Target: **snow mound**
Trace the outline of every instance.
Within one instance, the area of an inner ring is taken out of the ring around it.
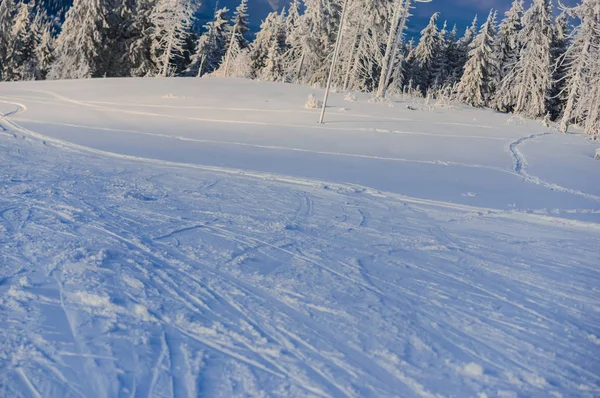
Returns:
[[[597,149],[596,150],[594,158],[596,158],[594,159],[600,160],[600,148],[599,148]]]
[[[322,106],[322,102],[317,99],[313,94],[310,94],[308,97],[307,101],[305,104],[305,108],[308,109],[317,109],[321,107]]]
[[[480,377],[483,375],[484,371],[481,365],[472,362],[464,366],[463,370],[465,375],[467,375],[471,377]]]

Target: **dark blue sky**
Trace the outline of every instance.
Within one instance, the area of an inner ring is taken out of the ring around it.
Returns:
[[[456,23],[459,30],[459,35],[463,34],[465,29],[471,22],[477,13],[480,21],[486,18],[491,8],[498,9],[501,20],[505,11],[509,9],[513,0],[433,0],[429,3],[417,3],[412,16],[408,24],[408,34],[412,36],[417,35],[427,24],[429,19],[434,12],[441,12],[440,25],[444,20],[448,20],[450,29]],[[290,3],[292,0],[249,0],[250,23],[253,31],[257,31],[261,22],[267,14],[275,9],[280,9]],[[203,0],[199,17],[199,24],[204,24],[207,20],[212,18],[216,0]],[[240,0],[218,0],[219,7],[227,6],[232,12]],[[579,0],[562,0],[565,5],[574,4]],[[526,8],[530,5],[533,0],[525,0]],[[553,0],[556,8],[558,2]]]
[[[433,0],[429,3],[416,3],[416,7],[413,11],[413,16],[408,25],[409,35],[413,35],[419,32],[423,27],[427,25],[429,19],[433,13],[440,12],[440,25],[444,20],[448,20],[450,28],[456,23],[459,29],[459,35],[463,35],[465,27],[469,25],[477,14],[480,22],[488,16],[490,9],[494,9],[499,11],[499,21],[503,18],[504,12],[508,10],[514,0]],[[562,3],[566,5],[576,4],[579,0],[563,0]],[[525,0],[525,5],[527,8],[531,4],[532,0]],[[554,0],[553,1],[556,10],[558,3]]]

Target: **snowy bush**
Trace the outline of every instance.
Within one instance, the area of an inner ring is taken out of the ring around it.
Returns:
[[[250,52],[245,49],[237,50],[236,53],[231,56],[231,61],[227,67],[227,71],[225,71],[225,66],[223,63],[214,73],[215,76],[224,76],[240,78],[250,78],[252,75],[252,62],[250,56]]]
[[[598,148],[595,153],[595,154],[594,158],[598,160],[600,160],[600,148]]]
[[[305,105],[305,108],[310,109],[316,109],[321,107],[321,101],[320,101],[312,94],[311,93],[308,97],[308,99]]]
[[[368,99],[369,104],[370,103],[380,103],[384,102],[384,99],[380,97],[374,96],[373,96]]]
[[[344,98],[345,101],[354,102],[356,101],[356,97],[352,93],[348,93]]]

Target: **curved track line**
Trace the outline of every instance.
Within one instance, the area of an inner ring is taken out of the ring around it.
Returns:
[[[475,168],[481,168],[514,175],[518,175],[518,173],[497,167],[478,164],[463,163],[452,161],[441,161],[410,159],[351,153],[328,151],[322,151],[273,145],[267,145],[255,144],[231,141],[225,141],[201,139],[157,133],[152,133],[136,130],[108,128],[95,126],[75,124],[42,121],[23,118],[19,118],[19,121],[36,124],[44,124],[103,131],[121,132],[184,141],[203,143],[225,145],[248,147],[262,149],[287,151],[343,157],[349,157],[378,160],[408,163],[413,163],[446,166],[451,166]]]
[[[590,194],[577,190],[568,188],[552,183],[530,174],[527,171],[528,162],[518,147],[525,142],[539,137],[553,134],[549,132],[543,132],[545,133],[532,134],[528,136],[520,138],[517,140],[509,144],[509,150],[513,157],[515,162],[514,165],[514,171],[522,176],[525,181],[542,186],[551,190],[572,194],[588,199],[600,202],[600,196]]]
[[[539,223],[571,227],[600,229],[600,224],[590,222],[580,221],[522,212],[473,206],[427,199],[416,198],[391,192],[386,192],[355,184],[333,183],[315,179],[306,179],[269,173],[221,167],[161,160],[121,154],[100,150],[65,141],[38,133],[28,129],[0,115],[0,121],[3,121],[13,129],[41,141],[54,143],[57,147],[72,151],[90,153],[102,156],[131,161],[149,163],[162,166],[179,167],[254,178],[316,188],[329,187],[343,192],[349,190],[377,197],[390,198],[416,205],[429,206],[465,212],[478,213],[483,213],[490,217],[502,217],[520,220],[524,218]]]

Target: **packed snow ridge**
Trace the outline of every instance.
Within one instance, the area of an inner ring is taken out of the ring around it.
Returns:
[[[458,107],[438,107],[402,97],[376,104],[363,94],[332,94],[323,125],[317,123],[320,110],[304,108],[309,95],[320,98],[322,91],[301,86],[204,77],[200,79],[110,79],[0,84],[0,279],[0,397],[199,397],[436,397],[599,396],[600,289],[600,187],[597,182],[599,164],[593,157],[597,145],[585,135],[553,133],[534,120],[513,124],[504,114]]]

